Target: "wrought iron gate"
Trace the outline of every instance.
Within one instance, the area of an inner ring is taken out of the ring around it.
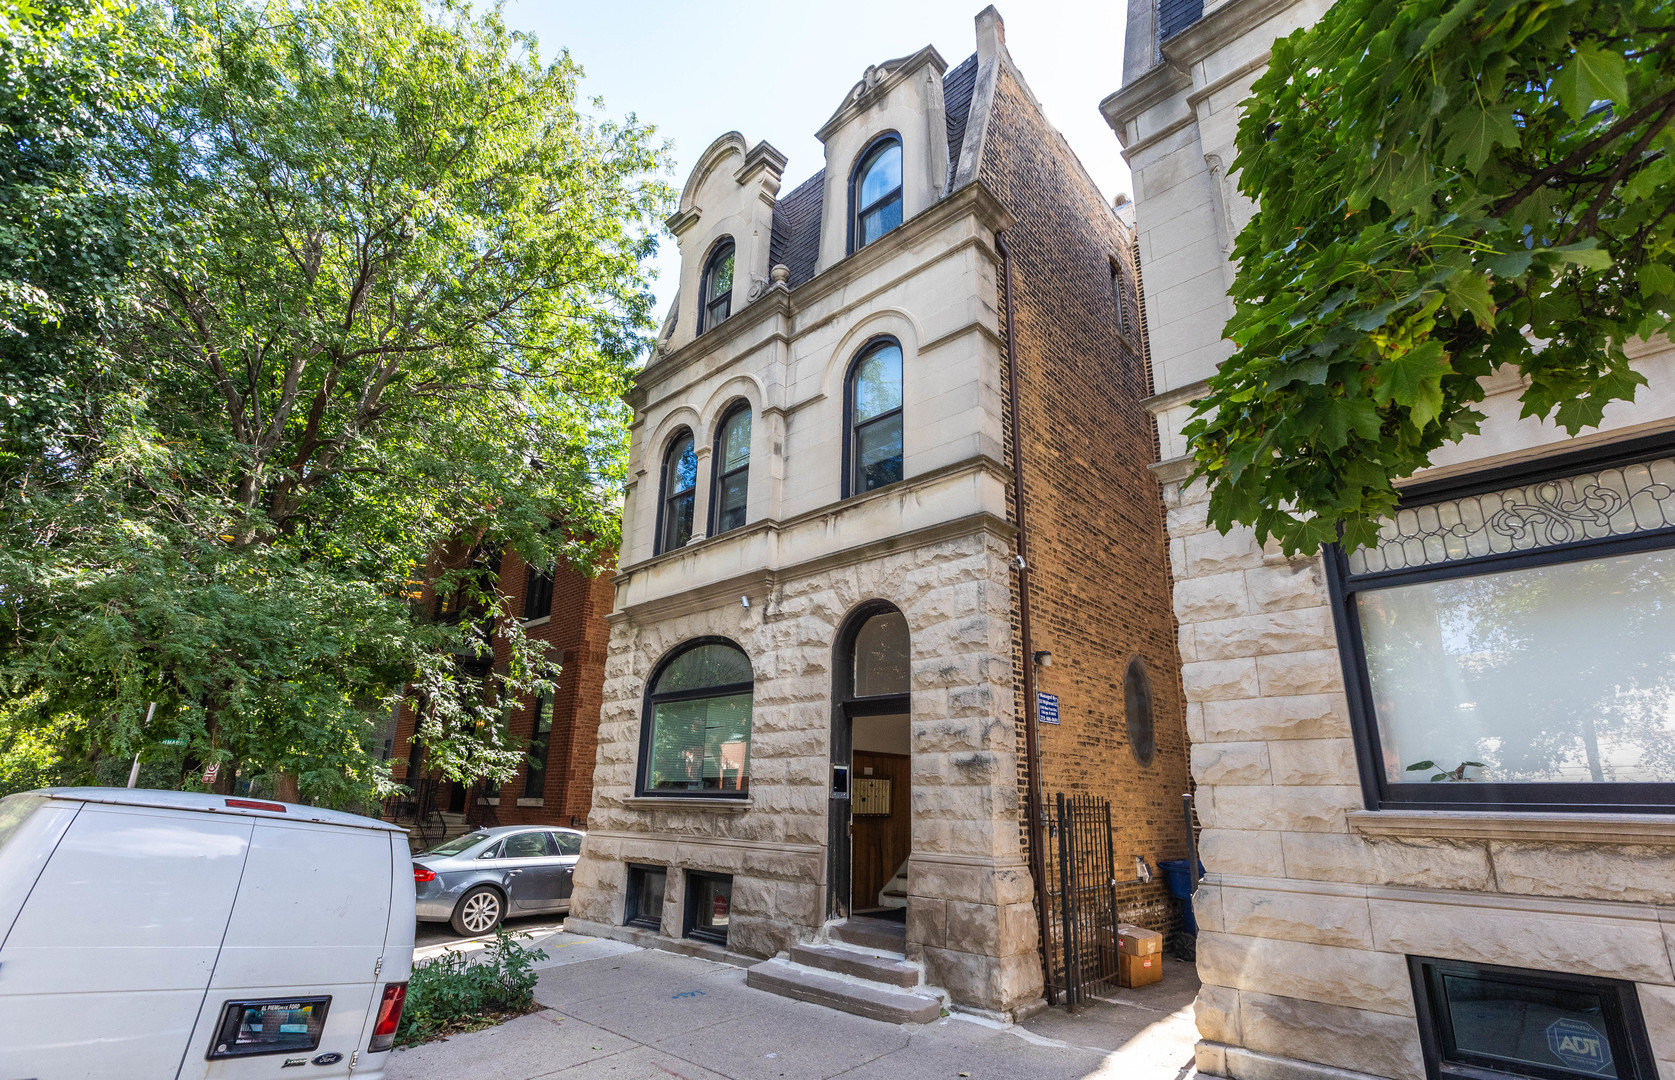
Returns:
[[[1109,801],[1089,795],[1068,796],[1059,792],[1044,813],[1043,864],[1048,885],[1046,962],[1047,981],[1046,994],[1049,1004],[1063,1003],[1074,1012],[1092,993],[1115,984],[1118,972],[1117,939],[1118,915]]]

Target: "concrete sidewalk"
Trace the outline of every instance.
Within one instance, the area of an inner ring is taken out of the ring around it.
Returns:
[[[572,1080],[721,1080],[821,1080],[840,1076],[850,1080],[941,1078],[983,1080],[1181,1080],[1191,1074],[1196,1033],[1191,1006],[1198,984],[1192,965],[1166,960],[1164,982],[1138,991],[1117,990],[1075,1017],[1058,1008],[1010,1028],[956,1015],[922,1026],[892,1026],[748,988],[743,969],[609,941],[554,932],[538,942],[550,956],[535,995],[543,1010],[494,1028],[395,1053],[387,1066],[389,1080],[526,1080],[557,1075]]]

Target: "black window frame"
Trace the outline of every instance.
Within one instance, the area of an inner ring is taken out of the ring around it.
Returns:
[[[1130,752],[1137,763],[1144,768],[1152,765],[1156,758],[1155,699],[1148,668],[1142,656],[1137,654],[1130,657],[1125,666],[1123,683],[1124,699],[1124,717]]]
[[[737,277],[737,245],[731,237],[723,237],[715,243],[705,261],[700,280],[697,332],[700,335],[714,328],[731,317],[731,287],[724,296],[712,298],[710,294],[715,274],[723,259],[730,255],[734,258],[734,284]],[[719,305],[726,307],[718,317],[713,314],[713,309]]]
[[[868,245],[861,241],[860,222],[866,214],[887,204],[892,198],[902,206],[902,224],[906,221],[904,197],[906,169],[905,152],[902,138],[898,132],[890,131],[880,134],[869,141],[858,156],[850,177],[848,195],[849,213],[847,243],[847,253],[852,254]],[[890,145],[894,145],[901,157],[902,179],[896,188],[863,207],[858,204],[858,198],[871,164]],[[880,234],[879,239],[900,226],[899,224]]]
[[[521,621],[527,623],[545,617],[550,617],[552,610],[554,587],[554,568],[541,569],[531,565],[527,568],[526,586]]]
[[[1617,782],[1488,782],[1391,785],[1386,777],[1364,645],[1355,597],[1363,591],[1636,553],[1675,547],[1675,526],[1617,537],[1588,539],[1526,551],[1473,557],[1430,566],[1353,575],[1341,544],[1328,545],[1322,552],[1365,808],[1369,810],[1558,813],[1675,813],[1675,783]],[[1642,461],[1675,450],[1675,439],[1666,434],[1620,442],[1403,488],[1399,505],[1402,510]]]
[[[723,522],[721,502],[727,481],[740,473],[745,474],[746,496],[748,501],[749,472],[751,464],[750,451],[747,445],[745,464],[725,472],[723,440],[728,427],[741,413],[750,417],[749,422],[754,426],[754,416],[749,401],[741,399],[731,405],[724,411],[716,428],[712,452],[712,476],[708,535],[719,535],[744,527],[748,522],[748,512],[746,508],[745,519],[735,526],[728,526]]]
[[[713,790],[657,790],[648,787],[652,730],[655,705],[668,702],[735,695],[747,692],[753,694],[751,745],[754,741],[754,663],[750,661],[748,652],[733,639],[718,635],[708,635],[683,641],[664,655],[653,668],[650,677],[646,680],[642,703],[638,762],[636,766],[635,795],[641,798],[714,799],[741,801],[748,799],[751,794],[748,785],[741,791]],[[685,691],[674,691],[658,694],[653,692],[664,672],[678,657],[701,646],[713,644],[725,645],[738,651],[752,667],[753,678],[750,682],[726,684]],[[747,746],[747,763],[750,750]]]
[[[729,929],[732,911],[731,899],[735,875],[703,871],[687,870],[685,874],[684,902],[682,906],[682,937],[725,947],[728,942],[727,930],[717,932],[711,928],[698,925],[696,900],[702,883],[706,881],[726,883],[728,899]]]
[[[530,750],[526,752],[527,759],[522,798],[528,799],[543,798],[547,775],[547,765],[551,748],[553,721],[554,697],[551,693],[542,693],[535,696],[532,717],[531,733],[529,742]],[[539,731],[543,704],[546,708],[547,726],[544,739]],[[538,740],[540,753],[535,752]]]
[[[1420,1038],[1428,1080],[1506,1080],[1521,1077],[1530,1080],[1576,1080],[1596,1074],[1524,1064],[1521,1069],[1505,1061],[1456,1048],[1441,979],[1445,974],[1568,991],[1599,994],[1618,1080],[1657,1080],[1658,1074],[1634,982],[1579,974],[1542,971],[1439,958],[1407,956]]]
[[[661,909],[655,918],[639,911],[637,901],[641,890],[637,886],[645,874],[658,874],[664,879],[664,897],[661,904],[667,905],[667,890],[668,868],[664,866],[630,863],[627,866],[627,878],[625,896],[624,925],[661,932]]]
[[[682,426],[666,440],[662,460],[658,493],[659,494],[654,555],[660,555],[677,550],[691,543],[696,524],[696,506],[697,470],[694,471],[693,485],[689,492],[671,493],[669,487],[672,471],[672,464],[678,449],[684,442],[690,442],[695,456],[697,447],[694,434],[690,428]],[[671,546],[668,531],[671,525],[669,518],[669,505],[674,499],[683,497],[690,498],[693,504],[693,529],[681,544]]]
[[[843,418],[846,444],[841,485],[841,497],[846,498],[892,487],[906,480],[905,429],[905,397],[906,353],[898,339],[890,335],[879,335],[866,341],[852,358],[845,377]],[[855,417],[856,382],[862,364],[875,353],[886,347],[895,347],[902,358],[900,386],[901,405],[857,424]],[[860,429],[899,417],[903,439],[901,479],[866,490],[857,490],[860,474]]]

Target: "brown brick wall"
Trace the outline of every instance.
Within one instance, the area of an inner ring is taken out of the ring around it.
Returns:
[[[546,624],[525,626],[527,636],[548,646],[548,657],[562,664],[554,699],[552,728],[541,807],[515,805],[524,792],[527,764],[501,786],[501,799],[493,817],[500,824],[544,824],[584,827],[590,806],[609,628],[606,619],[614,599],[609,572],[590,578],[562,564],[555,573],[551,614]],[[504,554],[500,569],[500,591],[510,598],[509,610],[521,614],[528,582],[528,566],[514,552]],[[396,778],[404,780],[415,720],[411,708],[404,707],[397,727],[394,752]],[[508,720],[511,737],[526,744],[534,732],[534,695],[527,695],[511,711]],[[504,672],[511,651],[508,642],[496,640],[496,669]]]
[[[1060,696],[1062,724],[1039,727],[1043,793],[1090,793],[1112,800],[1115,872],[1132,878],[1135,854],[1152,864],[1187,853],[1181,795],[1188,790],[1187,748],[1161,499],[1146,466],[1156,459],[1156,426],[1140,402],[1150,393],[1139,341],[1132,238],[1016,79],[1008,71],[999,82],[981,179],[1018,219],[1006,235],[1012,259],[1031,590],[1032,650],[1051,650],[1054,664],[1039,672],[1038,690]],[[1155,699],[1157,755],[1143,768],[1129,751],[1123,695],[1124,668],[1134,654],[1145,658]],[[1119,889],[1125,918],[1166,931],[1176,916],[1161,881]],[[1113,258],[1124,268],[1132,335],[1123,335],[1111,277]]]

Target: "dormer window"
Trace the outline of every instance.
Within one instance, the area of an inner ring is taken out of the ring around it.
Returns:
[[[693,528],[697,462],[692,433],[683,429],[670,442],[665,455],[662,474],[661,518],[657,550],[659,554],[681,548],[691,539]]]
[[[852,182],[851,197],[853,216],[851,227],[852,250],[859,250],[902,223],[902,150],[899,136],[889,135],[875,140],[862,156]]]
[[[731,299],[734,279],[735,245],[731,240],[726,240],[717,246],[705,266],[700,294],[701,302],[699,333],[709,330],[723,321],[730,315]]]

